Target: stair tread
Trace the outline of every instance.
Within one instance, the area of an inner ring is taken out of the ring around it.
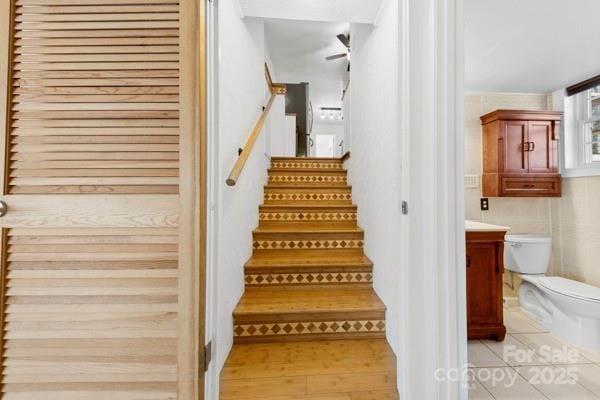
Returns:
[[[284,184],[284,183],[276,185],[271,183],[264,185],[264,189],[270,191],[291,190],[299,190],[318,191],[320,192],[329,190],[342,191],[346,192],[351,191],[352,187],[351,185],[339,186],[333,186],[329,187],[325,186],[318,186],[302,184]]]
[[[286,172],[303,173],[309,173],[314,172],[323,173],[342,174],[346,174],[347,170],[340,168],[289,168],[273,167],[268,169],[268,172],[281,172],[288,173]]]
[[[365,311],[382,312],[386,310],[384,305],[372,288],[354,288],[308,287],[298,288],[280,287],[258,288],[248,287],[234,311],[234,316],[265,314],[278,314],[329,313],[360,312]]]
[[[264,204],[259,206],[259,209],[276,209],[274,210],[283,209],[300,209],[309,211],[322,209],[327,210],[344,209],[346,210],[351,209],[356,212],[357,208],[357,205],[351,204],[300,204]]]
[[[253,233],[286,233],[284,234],[293,233],[318,233],[316,234],[325,233],[365,233],[362,228],[354,226],[338,226],[326,223],[310,225],[301,223],[295,224],[287,223],[285,224],[260,226],[253,230]]]
[[[312,267],[321,266],[328,267],[341,266],[348,267],[352,266],[361,267],[372,267],[373,263],[365,254],[359,255],[354,255],[331,257],[306,257],[302,258],[294,257],[260,257],[254,256],[250,258],[246,264],[246,268],[257,268],[288,267],[292,268],[303,267]]]
[[[341,157],[281,157],[275,156],[270,158],[273,161],[280,161],[284,160],[288,161],[336,161],[341,163]]]

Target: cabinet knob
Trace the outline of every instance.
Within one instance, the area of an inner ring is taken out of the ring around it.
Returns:
[[[0,200],[0,217],[2,217],[6,215],[8,211],[8,207],[6,203],[2,200]]]

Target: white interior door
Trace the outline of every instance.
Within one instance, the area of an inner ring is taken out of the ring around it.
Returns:
[[[335,140],[336,136],[334,135],[322,134],[317,134],[315,137],[316,144],[315,145],[316,148],[315,153],[316,157],[334,157],[335,144]]]

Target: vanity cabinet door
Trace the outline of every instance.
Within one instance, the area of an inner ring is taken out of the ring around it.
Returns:
[[[497,262],[498,258],[498,247],[496,243],[492,242],[475,243],[467,243],[467,269],[468,319],[469,327],[481,327],[490,326],[498,324],[499,310],[499,306],[498,298],[501,298],[501,286],[499,287],[498,283],[501,278]]]

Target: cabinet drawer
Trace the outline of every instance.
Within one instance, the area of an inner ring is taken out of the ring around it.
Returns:
[[[533,197],[538,196],[561,196],[561,177],[502,177],[502,196],[529,196]]]

